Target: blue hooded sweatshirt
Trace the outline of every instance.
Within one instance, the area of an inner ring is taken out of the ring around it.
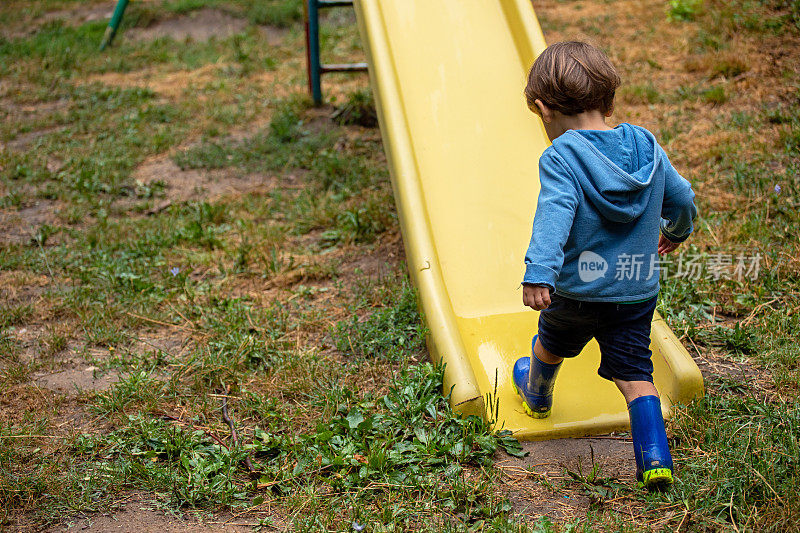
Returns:
[[[554,140],[539,159],[540,190],[531,239],[525,258],[526,268],[523,283],[548,286],[561,296],[584,301],[635,302],[655,296],[659,290],[659,257],[657,253],[659,231],[669,240],[676,243],[684,241],[693,230],[693,220],[697,214],[692,187],[671,165],[666,154],[649,131],[640,127],[624,123],[611,130],[569,130]]]

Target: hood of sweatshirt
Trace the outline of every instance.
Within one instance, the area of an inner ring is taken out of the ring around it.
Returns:
[[[604,217],[614,222],[627,223],[639,217],[648,206],[655,175],[664,170],[657,149],[658,145],[653,135],[646,129],[624,123],[611,130],[569,130],[552,142],[553,149],[565,159],[587,198]]]

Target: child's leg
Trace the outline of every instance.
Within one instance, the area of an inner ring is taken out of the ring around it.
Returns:
[[[634,451],[637,468],[636,474],[638,479],[649,489],[657,488],[673,482],[673,463],[669,449],[659,398],[653,394],[635,398],[628,405]]]
[[[516,361],[513,371],[513,380],[516,390],[523,400],[523,407],[527,414],[535,418],[545,418],[551,413],[553,390],[558,371],[564,358],[577,356],[592,336],[592,319],[585,317],[580,302],[567,299],[554,294],[551,298],[551,305],[540,313],[539,322],[539,333],[534,337],[531,350],[531,356],[522,357]]]
[[[533,353],[538,359],[544,363],[549,364],[560,364],[564,358],[556,355],[545,349],[542,344],[537,335],[536,340],[534,344],[532,349]]]
[[[596,337],[601,349],[601,365],[598,372],[602,377],[613,381],[624,396],[628,406],[636,465],[637,478],[648,488],[655,488],[672,482],[672,460],[668,445],[658,392],[653,384],[650,344],[650,325],[655,305],[655,298],[649,301],[636,304],[621,304],[611,309]]]
[[[625,381],[614,378],[614,382],[625,397],[628,407],[635,458],[637,466],[636,476],[647,488],[653,488],[672,482],[672,474],[673,464],[667,440],[658,392],[652,382],[646,381]]]
[[[649,381],[626,381],[616,378],[612,378],[617,387],[625,398],[627,404],[639,397],[646,396],[659,396],[657,391],[653,383]]]
[[[557,356],[544,348],[537,334],[533,340],[531,358],[520,358],[515,365],[514,372],[514,379],[518,392],[522,391],[524,411],[530,416],[536,418],[546,418],[551,414],[553,391],[556,380],[563,358]]]
[[[556,378],[561,365],[562,358],[553,355],[542,347],[537,334],[533,339],[531,356],[518,358],[513,369],[513,382],[517,393],[523,397],[523,408],[528,415],[534,418],[545,418],[549,416],[551,411],[553,390]],[[558,361],[552,363],[542,361],[543,358],[552,361]],[[543,353],[541,357],[536,353]]]

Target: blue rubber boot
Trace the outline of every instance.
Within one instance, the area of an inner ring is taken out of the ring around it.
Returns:
[[[535,355],[530,357],[521,357],[515,363],[513,371],[513,379],[515,391],[522,397],[524,411],[533,418],[546,418],[551,414],[552,402],[552,395],[555,382],[561,363],[555,364],[542,363]],[[532,346],[535,345],[538,335],[533,337]]]
[[[661,489],[673,482],[673,463],[667,441],[666,434],[659,397],[652,395],[639,397],[632,401],[628,405],[637,471],[636,475],[638,480],[649,490]]]

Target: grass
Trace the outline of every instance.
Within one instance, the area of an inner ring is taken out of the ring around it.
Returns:
[[[620,90],[620,98],[627,102],[643,104],[653,104],[659,102],[662,98],[660,91],[651,83],[645,84],[625,85]]]
[[[64,513],[79,514],[107,508],[122,490],[145,490],[174,510],[240,508],[262,500],[241,461],[249,456],[260,473],[255,482],[267,483],[288,506],[309,504],[292,493],[315,485],[341,487],[344,479],[356,488],[398,479],[409,462],[441,465],[418,476],[426,491],[465,495],[477,492],[457,476],[462,468],[486,464],[497,446],[513,446],[513,440],[493,435],[483,420],[455,417],[441,393],[441,370],[428,366],[397,375],[401,388],[385,373],[389,391],[382,396],[348,385],[366,363],[346,361],[334,375],[321,369],[340,362],[314,347],[333,331],[321,324],[321,310],[312,304],[316,295],[331,291],[353,312],[366,313],[363,301],[350,302],[347,290],[329,284],[339,276],[334,264],[306,259],[322,252],[338,254],[337,247],[365,246],[387,231],[397,232],[379,143],[365,135],[343,150],[337,144],[350,122],[364,123],[370,105],[362,90],[350,97],[352,121],[309,120],[307,101],[294,97],[266,103],[273,114],[268,126],[245,138],[228,136],[231,127],[254,117],[256,86],[245,78],[230,85],[227,68],[218,70],[221,82],[205,86],[210,97],[235,102],[229,111],[212,110],[190,129],[188,118],[201,108],[180,94],[166,99],[154,90],[70,81],[61,89],[58,111],[39,120],[43,126],[54,121],[64,129],[37,136],[37,152],[4,152],[3,183],[34,185],[33,193],[81,215],[48,222],[37,229],[35,249],[28,243],[6,245],[5,267],[27,269],[70,280],[46,293],[60,320],[77,325],[75,337],[87,349],[112,354],[92,361],[123,373],[109,390],[82,394],[82,408],[112,425],[51,441],[53,453],[41,462],[30,453],[37,440],[17,440],[3,459],[4,498],[11,513],[27,512],[35,523],[51,523]],[[100,28],[54,23],[35,37],[3,43],[5,57],[29,57],[10,74],[19,83],[43,83],[36,63],[57,61],[58,78],[68,80],[93,73],[136,71],[140,60],[176,68],[200,68],[213,57],[247,67],[233,71],[243,77],[260,70],[255,33],[207,43],[154,42],[132,61],[109,67],[88,54]],[[152,216],[136,216],[165,197],[171,186],[166,180],[136,181],[132,173],[146,157],[169,151],[184,170],[222,171],[236,179],[249,173],[304,173],[309,189],[281,188],[251,196],[214,201],[177,201]],[[420,352],[422,330],[414,293],[402,278],[401,305],[366,315],[367,325],[403,320],[383,341],[375,330],[358,338],[361,344],[396,366]],[[188,353],[159,348],[143,353],[132,350],[143,329],[156,323],[190,332]],[[288,26],[296,20],[297,2],[240,5],[254,22]],[[484,482],[475,502],[474,520],[502,519],[509,511]],[[234,415],[244,440],[235,444],[219,421],[219,403],[206,395],[231,390]],[[225,287],[248,281],[280,287],[284,295],[266,304],[255,294],[231,297]],[[370,491],[363,497],[347,497],[365,521],[390,494]],[[35,317],[29,305],[23,302],[4,312],[3,327],[14,331]],[[149,25],[159,19],[158,10],[144,6],[129,19],[130,28]],[[298,528],[339,519],[326,503],[311,520],[296,518]],[[47,353],[55,355],[71,342],[55,328],[45,340]],[[369,458],[374,471],[352,477],[352,449]],[[312,473],[318,454],[325,453],[331,469],[298,482],[302,464]],[[201,7],[200,3],[174,2],[164,5],[169,12],[185,14]],[[6,384],[24,381],[24,365],[6,367]],[[245,376],[288,382],[267,390]],[[31,200],[19,194],[7,197],[9,206],[24,206]],[[208,135],[183,148],[175,148],[200,129]],[[44,433],[42,429],[13,426],[13,435]],[[130,52],[124,42],[110,51],[111,60]],[[393,414],[386,405],[400,401],[411,410]],[[396,297],[388,280],[378,283],[387,299]],[[447,468],[452,483],[441,486],[436,477]],[[281,468],[284,460],[296,461],[295,472]],[[3,133],[9,141],[19,134],[10,128]],[[338,440],[345,448],[332,448],[326,443]],[[295,280],[330,286],[301,286]],[[275,456],[270,443],[281,442]],[[63,162],[53,171],[54,156]],[[399,456],[388,452],[406,447]],[[13,337],[6,337],[12,354]]]
[[[668,11],[667,16],[669,20],[676,21],[683,21],[694,20],[703,9],[703,0],[670,0],[668,3]]]
[[[34,530],[84,519],[135,491],[170,513],[220,516],[233,511],[255,527],[302,531],[370,529],[377,531],[569,531],[665,529],[724,530],[792,530],[800,513],[797,497],[800,363],[798,348],[797,183],[800,136],[797,66],[762,50],[792,49],[798,33],[797,2],[664,2],[664,10],[626,12],[625,2],[606,2],[625,24],[587,12],[583,2],[561,2],[536,9],[550,42],[576,26],[614,55],[634,46],[639,54],[618,62],[625,80],[617,105],[620,118],[650,127],[697,190],[701,217],[686,252],[707,260],[715,254],[761,256],[759,275],[740,279],[665,279],[659,309],[689,350],[708,367],[707,397],[679,409],[669,428],[678,482],[669,494],[648,495],[593,461],[554,475],[523,473],[530,495],[509,494],[517,483],[496,462],[522,451],[510,435],[493,432],[482,419],[454,415],[441,391],[442,369],[425,362],[424,324],[405,269],[374,103],[362,77],[327,83],[328,108],[312,110],[305,95],[300,4],[297,0],[171,1],[130,5],[120,39],[102,55],[96,50],[106,22],[83,22],[68,15],[80,3],[29,1],[0,5],[0,208],[6,216],[0,254],[0,491],[2,527]],[[247,21],[241,33],[197,41],[166,37],[143,42],[131,39],[143,28],[208,7]],[[327,61],[363,60],[352,12],[327,13],[322,38]],[[34,383],[36,376],[73,368],[113,377],[110,387],[62,395]],[[570,511],[543,518],[526,507],[544,502]],[[277,46],[259,24],[286,28]],[[238,439],[221,416],[223,398]]]
[[[398,305],[376,311],[364,319],[359,319],[356,307],[351,310],[351,320],[337,322],[334,332],[334,337],[337,349],[343,353],[357,356],[395,360],[408,351],[415,352],[421,350],[424,332],[418,318],[416,292],[406,284],[402,284]]]
[[[339,106],[332,116],[333,120],[338,124],[343,125],[358,125],[366,127],[376,127],[378,123],[377,113],[372,95],[371,90],[360,90],[349,95],[348,100],[343,104]]]
[[[705,512],[695,523],[696,527],[716,527],[730,525],[747,528],[760,523],[759,529],[779,531],[795,528],[800,499],[793,487],[798,483],[798,443],[796,437],[800,428],[800,405],[797,401],[766,403],[756,398],[737,394],[744,388],[734,378],[722,385],[722,392],[694,403],[681,414],[675,427],[675,439],[679,446],[688,451],[680,466],[682,474],[674,488],[667,497],[669,501],[681,502],[691,508],[703,508]]]
[[[724,86],[717,86],[704,90],[701,94],[702,100],[708,103],[718,105],[725,103],[728,99]]]

